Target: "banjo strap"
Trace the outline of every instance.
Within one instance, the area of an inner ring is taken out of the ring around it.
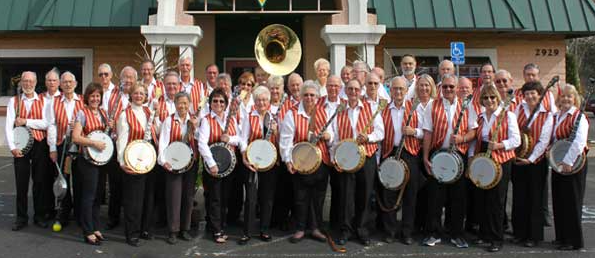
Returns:
[[[400,209],[402,201],[402,200],[407,184],[405,184],[399,191],[399,193],[396,201],[393,207],[387,208],[384,204],[383,198],[381,198],[378,200],[378,204],[381,211],[386,212],[391,212]],[[377,192],[376,195],[378,196],[382,196]]]

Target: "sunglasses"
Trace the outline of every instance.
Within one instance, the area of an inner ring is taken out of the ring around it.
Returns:
[[[354,87],[347,87],[346,90],[355,91],[360,91],[361,89],[362,88]]]
[[[210,102],[214,103],[225,104],[225,100],[219,99],[214,99]]]
[[[109,76],[109,73],[99,73],[98,76],[101,77],[105,77]]]
[[[304,95],[303,93],[303,97],[316,97],[316,94],[309,93],[305,93]]]
[[[496,96],[485,96],[484,95],[483,100],[489,100],[487,99],[492,100],[496,99]]]
[[[455,85],[451,85],[443,84],[440,86],[444,89],[451,89],[451,90],[455,88]]]
[[[499,79],[494,81],[496,82],[494,83],[506,83],[509,81],[506,79]]]

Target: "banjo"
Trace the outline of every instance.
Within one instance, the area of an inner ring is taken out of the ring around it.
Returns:
[[[432,166],[431,173],[436,180],[440,183],[448,184],[456,182],[462,175],[464,168],[464,162],[462,156],[455,150],[456,146],[454,141],[450,141],[450,145],[449,148],[436,151],[432,156],[430,161]],[[458,133],[463,116],[463,114],[467,108],[473,97],[472,93],[464,100],[452,135],[456,135]]]
[[[13,142],[16,148],[21,151],[22,155],[25,155],[32,149],[34,140],[31,130],[25,126],[17,126],[13,128]],[[15,117],[20,119],[21,103],[21,94],[22,94],[20,86],[17,89],[17,95],[15,100],[17,104]]]
[[[494,188],[500,181],[502,177],[502,169],[501,164],[498,163],[491,158],[492,150],[488,148],[485,153],[479,153],[472,158],[468,166],[467,177],[473,182],[475,186],[481,189],[488,190]],[[496,128],[492,135],[491,142],[496,142],[498,138],[498,133],[503,121],[508,117],[507,111],[512,99],[514,97],[512,89],[508,91],[507,99],[502,107],[501,116],[497,120]]]
[[[334,161],[338,170],[343,171],[349,173],[354,173],[361,169],[365,162],[366,155],[366,151],[364,146],[357,143],[356,139],[344,139],[336,146],[335,151],[333,158]],[[378,107],[362,131],[362,132],[366,132],[373,123],[375,118],[387,105],[387,101],[383,99],[384,100],[380,100]]]
[[[336,109],[332,116],[328,120],[317,135],[313,137],[308,141],[296,143],[293,147],[291,153],[292,161],[294,168],[299,174],[308,175],[314,173],[320,166],[322,162],[322,154],[320,149],[316,145],[322,137],[324,132],[332,122],[338,113],[345,109],[345,104],[341,103]],[[315,115],[312,115],[310,123],[315,123]]]
[[[171,165],[171,172],[176,174],[180,174],[188,171],[193,166],[195,159],[194,152],[189,143],[190,136],[193,131],[190,127],[190,123],[187,123],[187,133],[183,136],[182,141],[176,141],[172,142],[165,148],[163,153],[165,161]],[[202,108],[206,102],[206,98],[202,98],[202,99],[199,105],[199,110],[195,113],[199,114]]]
[[[219,170],[217,175],[208,174],[216,178],[222,178],[226,177],[232,173],[236,165],[237,158],[235,152],[228,143],[222,142],[218,142],[208,146],[211,152],[214,160]],[[227,134],[231,123],[232,118],[236,115],[237,107],[235,108],[230,108],[226,123],[222,135]],[[239,95],[239,99],[244,99],[247,94],[247,91],[242,91]],[[236,99],[237,96],[235,96],[231,99]]]
[[[572,169],[569,173],[563,173],[561,163],[563,162],[564,158],[569,151],[574,140],[575,140],[578,129],[582,115],[587,103],[594,91],[593,87],[590,87],[585,99],[584,103],[582,103],[579,113],[575,121],[574,120],[572,131],[567,139],[563,139],[556,141],[548,151],[546,156],[549,164],[553,171],[557,172],[561,175],[572,175],[580,172],[586,163],[586,159],[584,153],[581,152],[577,157],[573,164]],[[591,80],[591,83],[594,83],[595,81]]]
[[[96,130],[88,134],[86,137],[94,141],[100,141],[106,144],[106,148],[102,151],[101,151],[90,146],[83,147],[84,153],[84,157],[91,163],[98,166],[102,166],[108,163],[111,159],[113,155],[115,149],[114,144],[110,136],[111,129],[108,122],[114,119],[117,108],[118,103],[120,103],[123,95],[123,86],[120,86],[120,88],[116,102],[116,106],[111,111],[107,120],[100,111],[101,118],[106,125],[105,130]]]
[[[269,171],[276,163],[278,158],[277,155],[277,149],[274,144],[270,140],[272,133],[271,126],[273,121],[277,119],[277,115],[278,113],[272,116],[268,112],[263,120],[263,121],[268,119],[268,124],[267,128],[269,128],[266,134],[262,139],[257,139],[251,142],[246,149],[246,156],[250,164],[259,172]],[[281,99],[280,103],[283,103],[286,97],[285,93]]]
[[[526,121],[526,125],[522,128],[521,133],[521,144],[515,151],[517,158],[527,158],[530,154],[530,149],[534,144],[535,139],[533,139],[529,133],[531,128],[530,127],[532,121],[535,115],[538,111],[541,104],[543,100],[548,94],[549,89],[555,85],[559,80],[559,76],[554,76],[549,82],[544,92],[538,101],[538,103],[534,110],[531,113],[529,117]],[[551,103],[552,106],[556,103]],[[521,105],[521,112],[523,112]]]
[[[151,108],[150,112],[150,116],[147,123],[144,133],[144,138],[132,141],[125,147],[124,152],[124,161],[126,165],[131,168],[131,170],[138,174],[144,174],[150,172],[155,166],[157,157],[156,152],[154,146],[150,143],[151,139],[151,133],[152,125],[154,120],[155,114],[154,110]]]

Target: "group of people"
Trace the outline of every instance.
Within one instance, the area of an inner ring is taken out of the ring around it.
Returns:
[[[513,186],[511,222],[514,242],[531,248],[544,239],[548,178],[550,174],[556,242],[562,251],[584,248],[581,220],[587,165],[583,165],[580,172],[570,174],[579,155],[587,151],[588,120],[580,109],[582,100],[574,85],[561,84],[548,91],[540,82],[538,65],[528,63],[523,70],[525,82],[516,84],[508,70],[495,70],[492,64],[483,64],[478,85],[474,88],[471,79],[455,76],[453,63],[445,59],[440,65],[438,83],[428,74],[417,75],[414,55],[404,55],[401,60],[402,75],[386,81],[382,67],[369,68],[365,62],[357,61],[343,68],[340,75],[330,75],[330,64],[325,58],[315,61],[316,80],[305,80],[297,72],[285,77],[268,74],[258,67],[254,73],[244,71],[234,88],[229,74],[219,72],[216,65],[207,66],[205,83],[191,77],[192,59],[180,58],[177,71],[167,71],[161,80],[155,79],[155,65],[150,59],[141,64],[139,78],[136,70],[129,65],[121,70],[119,87],[113,84],[111,67],[105,63],[98,67],[99,82],[86,85],[83,96],[73,93],[78,83],[71,72],[49,71],[45,76],[47,92],[36,94],[36,73],[23,71],[19,85],[23,94],[10,99],[6,122],[7,141],[14,157],[17,216],[12,230],[20,230],[28,224],[27,201],[29,178],[33,179],[34,223],[42,228],[55,218],[66,226],[73,211],[86,243],[98,245],[105,240],[99,220],[99,208],[109,182],[108,229],[118,226],[122,206],[126,243],[139,247],[141,239],[152,240],[156,218],[164,217],[169,234],[166,242],[174,244],[180,239],[189,241],[197,177],[201,174],[204,192],[207,227],[216,243],[227,243],[226,227],[238,220],[243,209],[243,232],[237,243],[246,245],[251,239],[256,225],[261,241],[272,241],[271,227],[296,229],[289,241],[298,244],[307,234],[314,239],[335,244],[329,230],[324,229],[323,210],[328,184],[331,189],[329,222],[339,246],[356,237],[363,245],[370,245],[372,224],[383,232],[383,240],[390,243],[398,239],[411,246],[415,232],[423,234],[422,245],[435,246],[446,236],[455,247],[468,248],[465,231],[474,233],[473,243],[493,252],[501,250],[508,221],[506,206],[509,181]],[[433,174],[432,155],[449,148],[460,156],[464,169],[474,156],[488,151],[501,171],[501,179],[491,189],[481,189],[464,176],[446,184]],[[125,161],[125,149],[131,142],[143,139],[155,147],[157,165],[149,173],[139,173]],[[378,177],[379,163],[398,154],[408,168],[408,180],[402,191],[385,188]],[[275,164],[263,171],[250,162],[248,151],[250,144],[259,139],[270,141],[277,150]],[[303,173],[291,151],[300,142],[311,142],[317,149],[320,164],[314,172]],[[572,133],[576,136],[561,165],[562,173],[550,173],[545,156],[553,142],[569,138]],[[336,148],[344,141],[353,141],[361,150],[361,165],[354,171],[343,171]],[[181,141],[189,147],[194,162],[182,170],[175,169],[165,152],[170,144]],[[111,136],[115,150],[107,164],[98,163],[88,156],[89,149],[104,150],[110,145],[87,136],[99,130]],[[55,208],[52,186],[58,171],[51,162],[59,164],[69,182],[67,194]],[[26,153],[15,147],[14,127],[28,127],[34,143]],[[210,146],[222,142],[235,156],[233,169],[226,170]],[[524,156],[516,156],[515,149],[520,148],[522,137],[531,137]],[[399,228],[396,205],[402,208]]]

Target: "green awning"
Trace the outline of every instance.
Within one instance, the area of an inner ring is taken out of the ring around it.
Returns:
[[[378,23],[386,25],[387,29],[396,30],[426,29],[435,30],[463,30],[514,31],[528,33],[592,34],[595,30],[595,4],[590,0],[369,0],[368,7],[376,11]]]
[[[0,31],[16,31],[37,30],[46,28],[51,29],[78,28],[124,28],[137,27],[148,23],[149,9],[157,7],[156,0],[0,0],[0,5],[6,7],[0,10]]]

